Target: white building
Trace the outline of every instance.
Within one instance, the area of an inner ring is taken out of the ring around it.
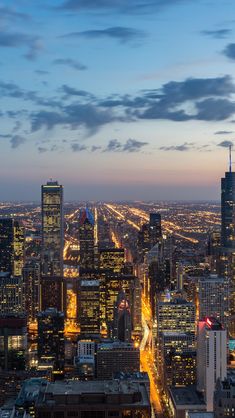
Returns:
[[[198,332],[197,362],[198,384],[198,390],[203,392],[208,412],[213,412],[213,397],[216,383],[219,378],[223,381],[227,373],[227,332],[215,318],[209,317],[204,321],[199,321]]]

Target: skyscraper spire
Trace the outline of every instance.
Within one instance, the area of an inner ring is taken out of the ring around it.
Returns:
[[[232,170],[232,146],[230,143],[229,148],[229,171],[231,174]]]

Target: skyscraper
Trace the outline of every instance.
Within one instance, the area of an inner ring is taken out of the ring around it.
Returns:
[[[5,272],[9,272],[13,276],[21,276],[24,262],[24,246],[25,242],[24,233],[24,229],[19,222],[11,218],[2,218],[0,221],[0,271]]]
[[[40,299],[40,309],[43,311],[51,307],[61,311],[65,310],[65,303],[63,283],[63,255],[64,233],[63,197],[63,186],[59,185],[57,181],[49,181],[46,185],[42,185],[41,191],[42,193],[42,245],[41,268]]]
[[[41,262],[42,268],[41,267],[42,276],[50,276],[63,277],[63,240],[64,233],[63,198],[63,186],[59,185],[57,181],[49,181],[46,185],[42,185],[41,191],[42,193],[42,258]]]
[[[198,341],[197,345],[198,349],[197,356],[197,362],[198,390],[203,393],[207,407],[207,411],[213,411],[213,397],[216,384],[218,379],[224,380],[227,373],[227,332],[215,318],[209,317],[203,321],[199,321],[198,332]]]
[[[229,248],[235,248],[235,172],[232,172],[231,157],[231,146],[230,149],[230,158],[229,171],[225,173],[225,177],[221,179],[221,239],[221,243],[222,247]]]
[[[100,288],[100,284],[99,280],[81,280],[79,284],[79,289],[78,293],[79,295],[78,312],[81,334],[85,335],[100,334],[100,294],[99,292]]]
[[[150,213],[149,232],[150,248],[151,248],[159,242],[162,237],[161,220],[161,215],[158,213]]]
[[[80,267],[83,269],[94,269],[94,219],[92,214],[87,207],[81,211],[80,215],[79,224],[79,230],[80,252]]]
[[[29,321],[34,321],[39,311],[40,289],[40,267],[38,261],[31,260],[26,263],[23,269],[24,295],[25,293],[25,308],[27,313],[27,317]]]

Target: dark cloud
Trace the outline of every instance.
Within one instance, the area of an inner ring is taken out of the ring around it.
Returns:
[[[81,71],[86,70],[87,68],[86,66],[77,61],[73,59],[68,58],[66,59],[60,58],[62,59],[55,59],[53,62],[53,64],[58,65],[62,65],[67,66],[76,70]]]
[[[2,31],[1,33],[0,31],[0,48],[17,48],[21,47],[29,49],[25,55],[26,58],[30,60],[34,60],[42,49],[42,45],[40,39],[37,37],[22,33],[20,33],[14,32],[16,33],[6,32]]]
[[[233,147],[233,142],[231,141],[226,140],[222,141],[222,142],[218,144],[218,146],[227,148],[231,146]]]
[[[176,5],[184,2],[185,0],[129,0],[130,1],[122,0],[66,0],[62,4],[61,9],[77,11],[79,12],[83,10],[90,11],[115,11],[121,13],[149,13],[158,12],[167,7]]]
[[[66,35],[63,37],[68,37],[72,38],[83,37],[89,39],[110,38],[117,39],[121,44],[132,42],[138,40],[142,40],[146,37],[146,33],[143,31],[136,29],[135,29],[128,27],[124,27],[119,26],[115,27],[110,27],[105,29],[99,30],[91,30],[80,32],[74,32]]]
[[[91,148],[91,152],[94,152],[102,149],[102,147],[100,146],[93,145]]]
[[[0,6],[0,21],[6,22],[25,21],[29,21],[30,19],[29,15],[19,12],[16,10],[8,7],[2,6]]]
[[[115,139],[111,139],[108,144],[104,150],[104,152],[139,152],[144,146],[149,145],[147,144],[149,143],[140,141],[133,139],[128,139],[123,145],[119,140]]]
[[[48,149],[44,147],[38,147],[38,152],[40,153],[44,153],[48,151]]]
[[[126,143],[123,146],[123,151],[132,152],[137,152],[141,150],[144,146],[148,145],[148,142],[144,142],[133,139],[128,139]]]
[[[227,57],[232,60],[235,60],[235,43],[230,43],[230,45],[229,43],[223,51],[223,54]]]
[[[122,146],[121,142],[116,139],[111,139],[113,140],[110,140],[107,146],[104,150],[104,152],[113,152],[120,151],[122,147]]]
[[[87,150],[87,147],[84,145],[82,145],[78,143],[73,143],[72,145],[71,143],[71,147],[72,151],[77,152],[79,152]]]
[[[196,103],[196,105],[198,112],[195,118],[195,119],[207,121],[216,121],[225,120],[232,116],[235,111],[235,103],[230,101],[226,99],[216,99],[210,98]]]
[[[31,114],[31,123],[32,131],[37,131],[42,128],[51,129],[58,125],[63,125],[68,127],[71,129],[76,129],[81,126],[85,128],[92,134],[96,132],[98,128],[104,125],[116,120],[116,121],[121,119],[114,115],[108,110],[104,111],[91,104],[84,104],[76,103],[64,107],[62,112],[47,111],[43,110]]]
[[[220,130],[222,131],[217,131],[213,134],[216,135],[226,135],[231,134],[234,132],[232,131]]]
[[[201,34],[212,37],[212,38],[219,39],[223,39],[227,37],[232,33],[231,29],[219,29],[217,30],[207,30],[201,31]]]
[[[95,97],[90,93],[86,91],[74,88],[67,85],[64,85],[58,90],[62,92],[67,96],[69,97],[71,96],[75,96],[89,98],[91,99]]]
[[[0,134],[0,138],[6,138],[7,139],[12,137],[12,135],[8,134]]]
[[[23,137],[19,135],[15,135],[11,137],[10,142],[11,146],[13,149],[17,148],[27,140]]]
[[[188,151],[194,148],[194,143],[189,143],[185,142],[184,144],[173,146],[163,146],[159,148],[160,150],[165,151],[177,151],[181,152]]]

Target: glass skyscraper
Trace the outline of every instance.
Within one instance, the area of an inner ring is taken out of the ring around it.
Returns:
[[[221,243],[222,247],[229,248],[235,248],[235,172],[229,171],[225,173],[225,177],[221,179],[221,239]]]
[[[41,266],[42,276],[50,276],[63,277],[63,237],[64,233],[63,220],[63,186],[59,185],[57,181],[49,181],[46,185],[42,185],[42,259]]]

